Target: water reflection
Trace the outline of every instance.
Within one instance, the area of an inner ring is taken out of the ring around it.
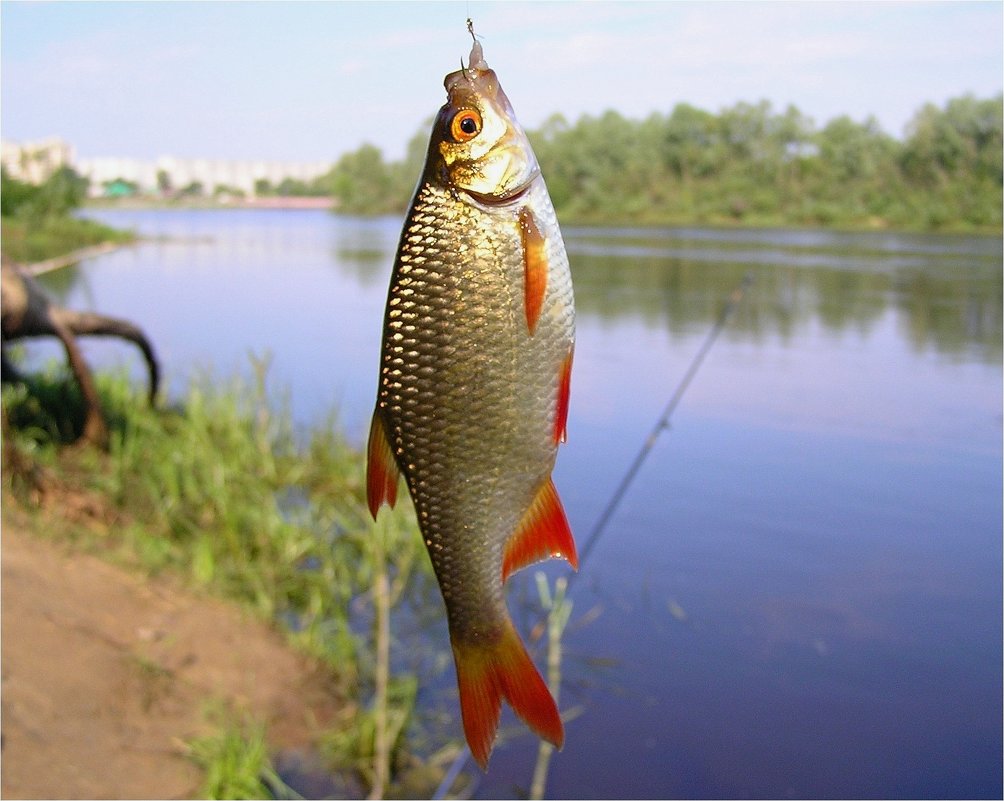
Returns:
[[[914,347],[954,354],[966,349],[989,363],[1001,359],[1003,282],[999,238],[964,240],[948,259],[943,258],[947,243],[918,238],[785,232],[732,234],[723,247],[721,235],[696,238],[693,231],[681,231],[680,248],[624,248],[623,241],[649,232],[620,230],[613,236],[576,228],[568,236],[579,314],[596,314],[605,319],[635,317],[679,335],[710,324],[728,294],[751,268],[757,281],[734,326],[756,340],[777,332],[786,341],[817,318],[827,329],[838,333],[849,328],[865,334],[890,307],[901,314]],[[651,234],[669,240],[669,231]],[[748,247],[760,243],[763,250]]]
[[[966,351],[987,362],[999,362],[1002,352],[1004,280],[1001,238],[782,230],[584,228],[568,226],[564,231],[575,280],[578,313],[611,321],[626,317],[680,335],[712,324],[729,292],[752,270],[757,280],[734,325],[738,331],[757,340],[776,333],[786,341],[817,319],[830,331],[868,332],[889,308],[896,310],[914,347],[952,355]],[[264,260],[295,282],[297,277],[284,271],[284,265],[326,246],[329,263],[364,287],[386,285],[401,224],[397,218],[343,218],[324,213],[229,212],[91,212],[102,219],[169,239],[166,248],[192,261],[192,249],[179,252],[172,244],[201,242],[202,266],[239,259]],[[63,300],[80,278],[73,269],[45,277],[47,286]]]

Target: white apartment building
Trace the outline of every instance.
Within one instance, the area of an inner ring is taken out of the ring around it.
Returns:
[[[105,183],[120,179],[136,183],[143,192],[155,192],[159,189],[158,176],[164,173],[171,189],[178,190],[197,182],[202,185],[204,193],[212,195],[219,186],[237,190],[254,197],[256,182],[266,180],[274,186],[286,179],[309,181],[326,174],[332,165],[328,162],[297,162],[233,161],[179,158],[170,156],[162,156],[153,161],[112,157],[81,159],[74,165],[78,172],[91,179],[91,194],[100,194]]]
[[[34,184],[42,183],[63,165],[73,165],[75,155],[72,146],[55,136],[40,141],[19,143],[7,141],[0,142],[0,162],[9,176],[21,181]]]
[[[286,179],[310,181],[325,174],[331,167],[331,162],[279,162],[259,160],[229,161],[224,160],[190,159],[162,156],[153,161],[120,157],[76,158],[74,148],[63,140],[53,137],[37,142],[18,143],[2,141],[2,165],[11,177],[34,184],[43,182],[59,167],[67,165],[91,181],[90,191],[92,195],[102,195],[106,183],[120,179],[137,184],[142,192],[153,193],[159,190],[158,176],[163,172],[172,189],[180,190],[198,181],[206,194],[212,194],[221,186],[241,191],[250,197],[255,195],[255,183],[266,179],[273,187]]]

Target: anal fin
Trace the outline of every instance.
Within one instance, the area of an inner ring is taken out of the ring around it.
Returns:
[[[396,501],[398,481],[400,472],[391,449],[385,425],[377,409],[372,418],[367,448],[367,500],[369,509],[375,520],[382,503],[386,502],[392,508]]]
[[[514,572],[533,563],[552,557],[565,558],[575,570],[578,566],[576,548],[568,522],[552,480],[549,476],[538,491],[536,496],[524,515],[518,528],[506,543],[502,566],[502,577],[503,583]]]
[[[511,621],[507,617],[499,640],[491,644],[469,644],[451,641],[457,673],[464,732],[472,754],[484,771],[495,741],[503,697],[518,715],[537,735],[561,749],[564,737],[563,726],[553,697],[529,656]]]

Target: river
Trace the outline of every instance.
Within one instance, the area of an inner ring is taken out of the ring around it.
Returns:
[[[567,443],[560,452],[554,479],[581,546],[707,336],[730,293],[749,273],[754,280],[571,586],[573,613],[566,636],[561,707],[581,712],[566,725],[566,748],[552,760],[547,794],[559,798],[770,797],[1000,797],[1002,786],[1002,247],[1001,238],[768,230],[565,228],[576,291],[577,339]],[[301,425],[320,424],[334,407],[351,440],[363,443],[374,398],[382,311],[401,220],[346,218],[319,211],[233,210],[88,211],[112,226],[135,229],[152,239],[43,278],[65,304],[133,318],[153,337],[174,395],[199,373],[249,373],[248,353],[272,355],[272,385],[286,388],[293,417]],[[513,797],[529,785],[536,739],[518,735],[497,747],[476,798]],[[128,345],[94,341],[86,344],[87,359],[99,365],[128,364],[142,381],[140,360]],[[510,588],[510,606],[525,625],[537,606],[530,571]],[[32,345],[31,360],[60,354],[55,344]],[[552,578],[568,571],[557,563],[546,568]]]

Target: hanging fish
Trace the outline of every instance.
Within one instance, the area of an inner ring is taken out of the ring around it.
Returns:
[[[448,97],[433,126],[426,162],[400,238],[386,306],[377,401],[368,442],[367,492],[374,519],[382,502],[395,503],[399,474],[405,478],[446,607],[466,738],[475,759],[484,770],[494,743],[503,697],[535,733],[560,748],[564,733],[556,705],[511,622],[502,586],[512,572],[542,559],[561,556],[577,567],[575,544],[551,476],[558,446],[565,438],[574,337],[574,305],[568,262],[555,214],[530,143],[476,38],[466,66],[444,78]]]

